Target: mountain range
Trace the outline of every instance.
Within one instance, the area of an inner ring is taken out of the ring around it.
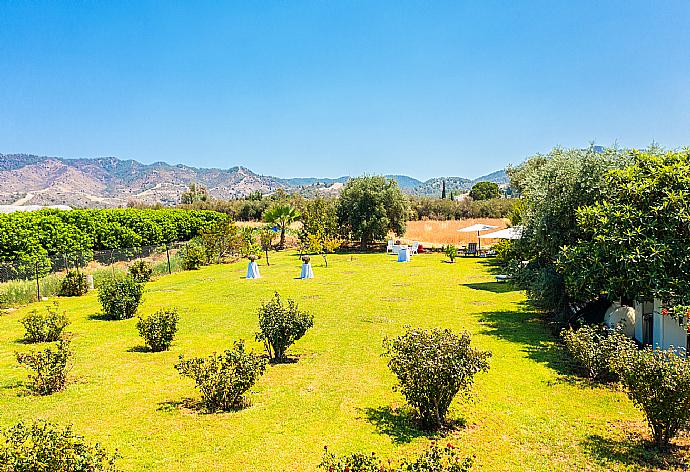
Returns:
[[[169,205],[177,203],[182,193],[192,181],[206,186],[212,197],[223,199],[241,198],[256,190],[265,194],[273,192],[280,188],[307,195],[322,194],[337,194],[349,177],[329,178],[281,178],[256,174],[245,167],[238,166],[227,169],[193,167],[181,164],[173,165],[162,162],[143,164],[134,160],[123,160],[113,157],[85,158],[72,159],[24,154],[0,154],[0,204],[29,205],[51,205],[62,204],[77,207],[113,207],[124,206],[131,201]],[[486,180],[505,185],[508,181],[505,171],[499,170],[488,175],[473,179],[461,177],[440,177],[422,181],[405,175],[390,175],[406,193],[422,196],[440,195],[443,180],[448,192],[467,190],[476,182]]]

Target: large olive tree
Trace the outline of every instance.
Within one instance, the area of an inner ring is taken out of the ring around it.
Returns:
[[[338,220],[341,227],[353,239],[358,240],[364,245],[371,242],[384,239],[390,231],[399,236],[405,234],[406,224],[410,213],[408,200],[402,192],[395,181],[381,176],[365,176],[351,179],[346,183],[341,193],[338,204]]]
[[[604,176],[608,170],[623,166],[626,161],[627,152],[615,149],[601,150],[591,147],[586,149],[566,149],[556,148],[546,155],[535,155],[519,166],[508,170],[512,188],[521,194],[522,201],[520,218],[523,228],[522,239],[514,243],[513,252],[519,261],[530,261],[526,267],[521,264],[516,265],[515,281],[527,292],[534,304],[550,312],[562,315],[567,313],[572,300],[564,284],[562,272],[557,269],[556,262],[562,246],[575,243],[581,238],[581,232],[577,227],[577,208],[597,202],[604,190]]]

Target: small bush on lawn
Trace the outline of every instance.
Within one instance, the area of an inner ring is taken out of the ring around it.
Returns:
[[[69,425],[62,430],[55,425],[42,421],[38,421],[28,425],[21,423],[3,432],[0,436],[3,440],[0,444],[0,471],[7,472],[82,472],[115,471],[115,462],[119,456],[118,454],[111,455],[97,443],[92,445],[82,437],[75,434]]]
[[[47,307],[46,313],[40,313],[35,309],[21,319],[21,322],[25,329],[25,339],[29,342],[33,343],[57,341],[61,336],[64,328],[70,323],[65,313],[59,313],[59,306],[56,301],[52,306]]]
[[[205,248],[201,244],[194,242],[190,242],[180,251],[182,255],[182,266],[184,270],[196,270],[208,263],[208,260]]]
[[[117,320],[132,318],[136,312],[142,297],[144,285],[134,280],[130,275],[126,276],[117,276],[109,277],[100,284],[98,296],[99,301],[103,309],[103,313],[106,319]]]
[[[374,453],[368,454],[359,452],[339,457],[332,453],[326,451],[318,468],[331,472],[465,472],[471,470],[473,463],[473,457],[462,458],[457,454],[453,445],[448,443],[444,448],[433,442],[424,452],[412,459],[403,459],[399,461],[388,460],[384,462]]]
[[[611,362],[622,356],[626,356],[629,352],[637,350],[636,344],[619,329],[611,329],[605,326],[586,325],[576,330],[570,328],[564,329],[561,333],[566,349],[584,375],[594,381],[602,382],[615,381],[618,377]]]
[[[663,450],[668,448],[671,440],[681,431],[690,429],[690,362],[683,356],[679,356],[675,350],[671,349],[664,351],[647,349],[629,352],[615,362],[616,369],[630,399],[644,412],[656,446]]]
[[[243,341],[235,342],[233,350],[227,350],[222,354],[216,354],[203,358],[196,358],[184,359],[183,355],[175,366],[181,375],[189,377],[194,380],[201,393],[203,406],[209,411],[228,411],[242,407],[244,402],[243,395],[253,386],[260,376],[264,373],[267,360],[251,352],[246,351]]]
[[[59,295],[68,297],[75,296],[80,296],[86,294],[88,291],[88,286],[86,278],[86,274],[76,271],[68,271],[65,277],[62,281],[60,288]]]
[[[434,329],[430,330],[409,329],[403,336],[390,340],[384,340],[385,356],[389,358],[388,365],[399,381],[399,389],[416,412],[423,428],[438,429],[445,426],[445,416],[454,397],[461,391],[469,390],[475,374],[489,369],[490,352],[477,350],[470,346],[470,335],[466,332],[457,335],[447,330]]]
[[[456,246],[451,244],[444,247],[443,250],[445,254],[450,260],[451,263],[453,263],[455,258],[458,256],[458,251]]]
[[[144,283],[149,282],[151,278],[153,273],[153,269],[151,265],[147,262],[141,259],[134,262],[129,268],[129,273],[132,278],[136,281],[140,283]]]
[[[69,361],[72,355],[69,345],[69,340],[64,339],[59,341],[56,349],[49,347],[42,351],[33,351],[26,353],[16,353],[16,357],[19,364],[32,371],[29,375],[29,380],[28,389],[33,393],[37,395],[49,395],[64,389],[69,368]]]
[[[149,316],[144,318],[139,318],[136,326],[140,335],[151,350],[155,352],[165,351],[170,347],[177,331],[177,324],[179,320],[179,316],[176,310],[172,309],[160,310]]]
[[[313,326],[313,316],[299,310],[294,300],[288,299],[285,306],[277,291],[270,301],[262,304],[258,312],[260,330],[256,335],[256,341],[263,341],[270,358],[276,362],[284,362],[286,358],[285,351],[296,341],[303,337],[307,330]]]

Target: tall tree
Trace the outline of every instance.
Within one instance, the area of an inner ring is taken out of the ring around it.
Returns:
[[[441,199],[446,199],[446,189],[445,180],[442,181],[442,186]]]
[[[364,176],[358,178],[350,179],[345,185],[341,193],[338,206],[338,218],[341,229],[354,239],[360,241],[362,245],[378,240],[384,239],[390,231],[399,236],[404,234],[408,217],[410,213],[408,200],[402,192],[395,181],[381,176]]]
[[[474,200],[486,200],[494,198],[498,198],[500,195],[498,184],[494,182],[482,181],[475,184],[472,188],[470,192],[470,197]]]

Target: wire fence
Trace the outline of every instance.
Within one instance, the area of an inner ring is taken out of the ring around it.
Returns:
[[[182,248],[186,246],[187,242],[176,242],[161,245],[130,248],[124,248],[94,251],[81,251],[68,253],[56,254],[37,260],[26,260],[18,259],[11,261],[0,261],[0,283],[22,280],[37,280],[52,273],[64,272],[70,270],[82,270],[86,271],[105,266],[114,266],[119,263],[128,263],[140,259],[149,259],[167,264],[167,272],[172,273],[171,258]]]

